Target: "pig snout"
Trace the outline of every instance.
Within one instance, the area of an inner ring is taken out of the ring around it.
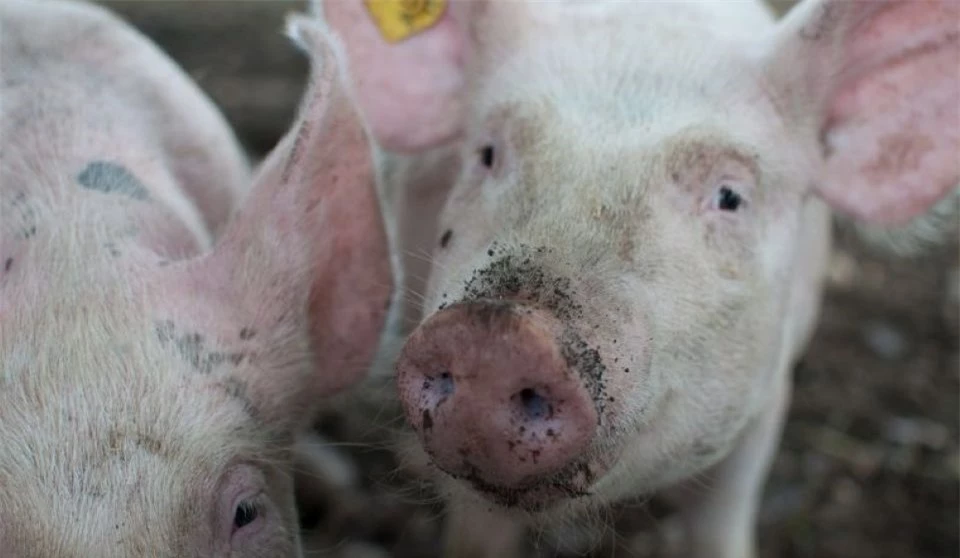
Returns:
[[[560,339],[564,330],[560,321],[549,312],[513,302],[482,300],[457,304],[433,314],[409,337],[397,363],[400,397],[408,419],[436,465],[450,475],[471,483],[478,491],[495,497],[509,505],[541,507],[556,499],[585,491],[586,480],[567,473],[584,468],[581,463],[598,427],[598,411],[579,373],[564,358]]]

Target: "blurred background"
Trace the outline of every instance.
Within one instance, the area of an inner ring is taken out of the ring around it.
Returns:
[[[958,356],[958,247],[956,242],[919,259],[896,260],[878,255],[842,231],[831,264],[829,291],[819,331],[808,353],[795,372],[795,391],[789,423],[764,496],[759,528],[762,558],[952,558],[960,555],[960,458],[958,444],[960,396],[960,360]],[[284,14],[304,9],[304,1],[268,0],[166,1],[100,1],[127,18],[177,60],[223,110],[252,157],[259,158],[275,144],[291,122],[306,79],[307,61],[282,34]],[[376,443],[351,445],[353,429],[332,416],[320,426],[331,438],[344,440],[343,450],[350,456],[344,476],[356,475],[357,482],[306,517],[314,556],[429,558],[438,557],[442,510],[430,495],[406,484],[393,455]],[[660,557],[677,534],[655,505],[624,504],[609,515],[612,528],[590,557]],[[793,2],[778,2],[775,8],[782,14]]]

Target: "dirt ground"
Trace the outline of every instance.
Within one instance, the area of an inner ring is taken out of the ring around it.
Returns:
[[[785,435],[765,493],[759,528],[762,558],[948,558],[960,554],[960,455],[958,451],[960,380],[958,353],[958,244],[917,259],[896,261],[876,255],[848,235],[842,235],[835,251],[830,286],[819,331],[795,374],[795,393]],[[290,121],[303,84],[306,63],[280,33],[284,13],[303,4],[299,2],[146,2],[110,2],[181,62],[222,107],[252,154],[261,155],[273,145]],[[310,519],[319,548],[315,555],[439,557],[438,535],[443,513],[427,494],[401,485],[393,454],[368,443],[355,446],[341,440],[361,474],[359,487],[327,509],[312,510]],[[629,503],[610,515],[617,528],[590,556],[656,556],[674,535],[656,507]],[[347,428],[332,421],[322,428],[335,439],[348,437]]]

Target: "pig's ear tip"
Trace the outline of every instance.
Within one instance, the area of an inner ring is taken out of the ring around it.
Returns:
[[[328,48],[334,40],[333,34],[324,21],[312,14],[296,13],[291,13],[286,16],[284,34],[300,49],[311,56]]]
[[[323,58],[327,55],[331,55],[338,59],[342,59],[341,46],[335,32],[327,26],[323,20],[311,15],[299,13],[292,13],[287,15],[285,23],[285,35],[302,51],[312,59],[318,57]]]
[[[284,28],[284,33],[294,44],[298,48],[308,54],[311,54],[315,48],[317,37],[316,23],[309,15],[298,13],[291,13],[286,16]]]

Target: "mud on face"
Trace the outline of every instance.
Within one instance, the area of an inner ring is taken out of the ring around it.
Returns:
[[[598,347],[588,343],[577,329],[597,329],[600,325],[590,328],[584,321],[587,313],[582,305],[570,279],[545,271],[543,260],[553,255],[555,249],[545,246],[531,247],[522,243],[513,251],[493,241],[486,255],[492,259],[489,264],[473,271],[468,279],[463,282],[462,294],[456,303],[466,303],[483,300],[503,300],[522,303],[548,310],[567,326],[561,337],[561,348],[563,355],[571,369],[579,373],[594,401],[601,421],[607,400],[604,380],[608,369]],[[437,310],[449,307],[449,303],[442,301]],[[441,300],[447,300],[447,293],[442,293]]]
[[[483,253],[486,260],[461,281],[457,294],[438,292],[441,303],[407,347],[412,347],[398,366],[411,420],[437,467],[500,506],[529,514],[550,513],[579,500],[589,503],[591,485],[606,472],[615,451],[601,451],[612,443],[610,419],[617,414],[610,404],[615,402],[608,389],[609,373],[629,374],[629,365],[613,354],[619,350],[601,311],[589,307],[576,279],[550,269],[557,255],[553,247],[521,244],[508,247],[494,241]],[[464,441],[463,434],[451,437],[450,429],[458,430],[474,420],[487,421],[486,417],[466,418],[474,411],[455,411],[459,405],[487,405],[498,418],[490,417],[491,424],[482,427],[496,449],[494,471],[513,463],[519,468],[508,476],[514,480],[493,481],[482,463],[491,463],[484,446]],[[586,432],[585,447],[558,461],[555,453],[579,435]],[[586,392],[574,401],[561,385],[571,380]],[[566,422],[584,404],[592,408],[590,420],[583,416],[574,425]],[[458,352],[487,352],[481,365]],[[531,323],[542,323],[549,329],[529,339]],[[485,390],[494,389],[499,395],[487,402],[470,399],[490,397]],[[542,375],[555,366],[560,376]],[[473,331],[464,338],[450,331]],[[453,397],[463,387],[466,400]],[[542,360],[541,350],[557,355]],[[481,391],[470,396],[473,381]],[[499,434],[501,426],[512,434]],[[499,379],[474,379],[493,375]]]

